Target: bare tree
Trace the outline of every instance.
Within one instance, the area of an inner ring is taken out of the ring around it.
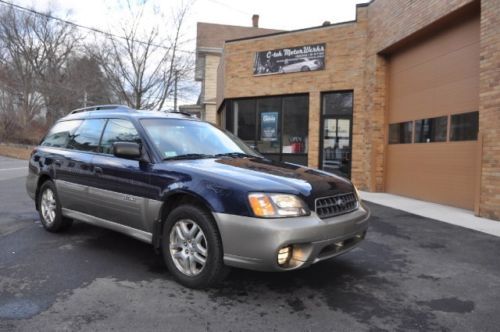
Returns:
[[[3,94],[5,98],[9,97],[13,107],[18,109],[20,125],[25,127],[44,111],[49,123],[62,114],[60,98],[64,85],[64,68],[67,60],[77,44],[76,32],[74,27],[59,21],[53,20],[46,16],[19,11],[11,7],[2,7],[0,14],[0,62],[6,74],[2,81]]]
[[[113,94],[101,68],[95,59],[84,56],[74,56],[68,60],[66,68],[66,79],[67,83],[65,84],[69,91],[74,91],[73,96],[67,102],[70,109],[90,105],[107,104],[116,102],[113,97]]]
[[[192,59],[179,49],[186,42],[182,34],[182,28],[189,8],[187,4],[172,13],[171,17],[165,19],[165,25],[156,24],[150,25],[145,20],[144,10],[147,2],[143,1],[138,10],[128,2],[128,6],[132,19],[123,21],[127,23],[121,26],[121,34],[123,38],[112,37],[108,39],[101,45],[89,48],[89,52],[100,64],[114,92],[121,101],[134,108],[161,109],[165,106],[165,102],[172,96],[175,80],[185,78],[192,70],[193,66]],[[164,28],[167,23],[171,25],[172,29]],[[143,28],[148,24],[150,28]]]

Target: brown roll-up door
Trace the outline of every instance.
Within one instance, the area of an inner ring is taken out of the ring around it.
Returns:
[[[412,46],[391,55],[389,62],[389,104],[388,123],[395,123],[476,111],[479,105],[479,57],[480,23],[478,16],[457,22],[453,25],[435,32]],[[387,192],[473,210],[477,167],[477,141],[448,142],[430,143],[392,144],[387,145],[386,186]]]

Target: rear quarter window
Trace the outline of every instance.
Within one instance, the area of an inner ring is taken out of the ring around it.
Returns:
[[[70,138],[83,121],[81,120],[70,120],[68,121],[62,121],[55,124],[50,130],[46,136],[42,141],[41,146],[54,147],[65,148],[69,142]]]

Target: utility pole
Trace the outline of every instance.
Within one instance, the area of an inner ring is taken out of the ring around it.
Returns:
[[[87,103],[88,95],[86,89],[84,92],[83,105],[83,107],[87,107]]]
[[[178,76],[179,72],[180,71],[176,70],[174,72],[174,112],[177,112],[177,99],[178,81]]]

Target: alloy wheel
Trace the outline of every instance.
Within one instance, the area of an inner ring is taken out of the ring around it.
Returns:
[[[41,213],[43,217],[45,222],[49,225],[50,225],[55,221],[56,217],[56,211],[57,205],[54,193],[50,188],[48,188],[43,192],[40,205],[41,211]]]
[[[206,264],[208,252],[207,241],[204,232],[193,220],[188,219],[184,219],[176,222],[173,226],[170,232],[170,254],[177,269],[184,274],[188,276],[196,276],[201,273]]]

